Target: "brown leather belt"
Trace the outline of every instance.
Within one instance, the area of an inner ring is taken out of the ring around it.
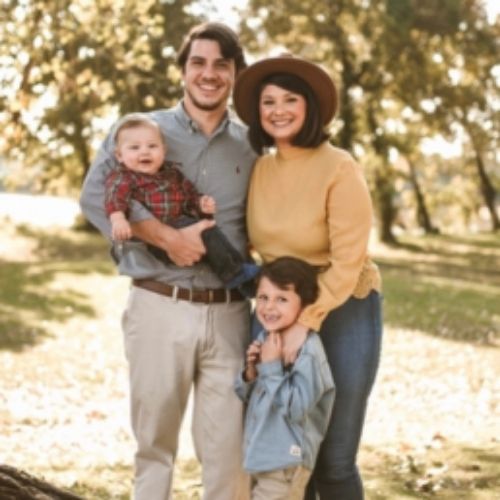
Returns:
[[[227,289],[223,288],[217,289],[186,289],[152,280],[146,279],[134,279],[132,282],[133,286],[145,289],[149,291],[173,298],[179,300],[186,300],[195,303],[202,303],[206,304],[217,303],[227,303],[245,300],[245,297],[236,289]]]

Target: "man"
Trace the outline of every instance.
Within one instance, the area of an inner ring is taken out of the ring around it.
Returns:
[[[204,220],[183,229],[170,228],[156,220],[140,204],[134,204],[129,215],[134,236],[141,240],[126,242],[120,252],[119,271],[133,279],[128,302],[123,318],[125,348],[130,371],[131,415],[137,450],[135,457],[135,500],[164,500],[172,498],[172,478],[180,428],[190,389],[194,384],[193,439],[197,455],[202,465],[204,498],[208,500],[234,500],[246,498],[248,484],[241,470],[242,408],[233,390],[234,379],[241,365],[249,338],[249,303],[235,290],[226,290],[207,265],[199,261],[205,252],[200,233],[215,222]],[[194,183],[198,190],[215,198],[218,208],[216,222],[234,246],[243,254],[247,253],[245,222],[245,203],[248,180],[255,157],[246,140],[246,131],[228,117],[227,104],[237,73],[246,66],[236,34],[223,24],[206,23],[191,30],[179,51],[177,60],[182,70],[184,93],[182,101],[172,109],[155,111],[151,115],[160,125],[169,145],[167,159],[181,164],[184,175]],[[109,238],[110,226],[104,211],[104,178],[113,164],[113,141],[111,135],[104,143],[91,168],[84,184],[81,200],[83,214]],[[165,265],[148,252],[143,240],[163,249],[175,264]]]

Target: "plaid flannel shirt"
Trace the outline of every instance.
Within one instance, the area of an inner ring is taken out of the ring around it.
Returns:
[[[131,200],[133,199],[144,205],[152,214],[156,218],[164,223],[170,223],[175,220],[181,215],[187,215],[192,217],[199,218],[203,216],[199,206],[200,195],[192,184],[182,173],[179,169],[180,164],[166,161],[163,167],[155,174],[151,175],[132,171],[122,166],[112,170],[105,180],[105,208],[108,216],[112,213],[118,211],[124,212],[127,216]]]

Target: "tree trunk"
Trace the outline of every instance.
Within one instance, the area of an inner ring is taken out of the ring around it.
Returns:
[[[419,225],[424,231],[427,234],[435,234],[439,233],[438,229],[432,225],[431,219],[426,205],[425,198],[419,184],[415,166],[410,160],[407,160],[409,165],[410,173],[410,181],[414,190],[415,194],[417,210],[417,221]]]
[[[375,191],[376,207],[378,214],[378,219],[379,225],[378,232],[380,240],[385,243],[394,244],[397,242],[392,230],[392,225],[394,221],[396,213],[393,203],[393,188],[391,182],[378,169],[375,173]]]
[[[0,465],[0,498],[3,500],[84,500],[83,498],[72,493],[56,487],[46,482],[36,478],[18,469],[5,465]]]
[[[498,231],[500,228],[500,220],[496,208],[496,191],[485,169],[482,157],[479,151],[475,147],[475,155],[476,165],[480,180],[480,189],[486,206],[490,214],[491,220],[492,231]]]
[[[466,121],[462,121],[462,123],[469,136],[474,152],[476,166],[480,181],[480,190],[487,208],[490,214],[491,220],[492,231],[496,231],[500,229],[500,222],[498,214],[496,210],[496,191],[486,171],[482,157],[482,149],[478,140],[475,136],[471,128]]]
[[[381,161],[381,166],[376,168],[374,176],[375,190],[374,194],[379,223],[378,232],[381,241],[388,244],[396,244],[397,241],[392,231],[392,226],[396,217],[397,211],[393,202],[394,188],[394,184],[393,180],[394,174],[390,165],[387,160],[388,155],[387,144],[384,138],[377,133],[378,126],[373,106],[369,106],[367,112],[367,117],[372,139],[373,149]]]

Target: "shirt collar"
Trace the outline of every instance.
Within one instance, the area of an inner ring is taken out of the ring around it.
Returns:
[[[176,117],[185,129],[189,130],[191,132],[200,132],[200,128],[198,124],[190,117],[186,111],[182,99],[174,107],[174,112]],[[227,109],[221,122],[217,128],[211,136],[214,136],[226,129],[230,122],[230,118]]]

